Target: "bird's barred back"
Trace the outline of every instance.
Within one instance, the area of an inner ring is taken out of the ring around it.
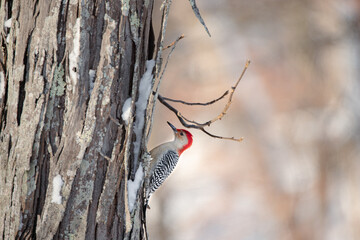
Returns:
[[[161,160],[155,167],[154,171],[150,179],[149,190],[150,188],[150,193],[152,193],[162,185],[162,184],[165,180],[171,173],[175,167],[178,161],[179,157],[178,153],[174,151],[170,151],[163,155],[163,156]]]

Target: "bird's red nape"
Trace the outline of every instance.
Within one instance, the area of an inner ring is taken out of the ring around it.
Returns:
[[[193,142],[192,134],[188,131],[184,129],[177,129],[177,131],[183,131],[185,133],[188,140],[188,143],[185,145],[180,149],[179,148],[178,154],[181,155],[182,153],[183,152],[191,146]]]

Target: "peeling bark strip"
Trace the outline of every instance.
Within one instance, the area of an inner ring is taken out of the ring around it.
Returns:
[[[133,143],[137,140],[133,133],[135,105],[133,104],[129,124],[125,125],[121,118],[123,103],[130,97],[134,103],[138,100],[140,80],[145,71],[145,62],[153,57],[154,41],[151,24],[153,0],[96,1],[50,0],[27,1],[0,0],[0,26],[11,17],[11,27],[0,28],[0,162],[0,183],[2,194],[0,198],[0,238],[5,239],[138,239],[143,238],[141,200],[138,196],[133,212],[129,211],[126,193],[128,177],[134,174],[139,165],[134,163]],[[141,144],[139,156],[145,151],[146,141],[138,139]],[[145,118],[145,126],[149,125],[150,118]]]

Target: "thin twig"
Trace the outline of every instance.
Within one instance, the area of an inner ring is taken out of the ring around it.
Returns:
[[[164,40],[167,27],[167,23],[170,9],[171,3],[172,5],[172,0],[164,0],[161,6],[162,14],[161,27],[158,38],[157,45],[157,49],[155,58],[156,60],[156,66],[155,77],[158,78],[161,70],[162,62],[162,53]],[[151,83],[154,84],[154,82]]]
[[[218,120],[221,120],[222,118],[226,113],[230,106],[232,102],[232,98],[235,91],[240,81],[243,77],[250,63],[250,59],[249,61],[248,59],[243,70],[240,76],[235,85],[236,86],[231,87],[230,92],[230,94],[229,99],[222,112],[215,118],[210,121],[210,124]]]
[[[158,89],[161,82],[160,81],[162,80],[163,76],[168,64],[170,58],[172,54],[175,49],[177,44],[180,40],[184,38],[184,34],[183,34],[177,38],[174,42],[169,45],[169,46],[173,46],[172,47],[166,59],[166,61],[163,69],[161,74],[159,82],[157,86],[156,92],[158,92]]]
[[[109,161],[111,161],[111,158],[107,156],[101,151],[100,150],[98,151],[100,155],[104,158]]]
[[[172,42],[172,43],[162,49],[164,50],[169,48],[176,44],[177,42],[185,37],[183,33],[182,35],[178,37],[178,39]]]
[[[214,135],[208,132],[203,128],[202,127],[202,131],[208,135],[214,138],[224,139],[229,140],[237,141],[239,142],[244,141],[242,140],[245,138],[241,137],[237,139],[233,137],[225,137]]]
[[[226,96],[229,92],[228,89],[223,95],[216,99],[209,102],[203,103],[196,103],[186,102],[181,100],[177,100],[165,97],[162,98],[167,101],[168,101],[181,103],[185,105],[193,105],[191,106],[196,105],[205,106],[210,105],[220,100]]]
[[[211,122],[209,121],[204,123],[200,123],[193,120],[191,120],[182,115],[179,111],[178,114],[178,116],[182,118],[186,121],[190,123],[195,124],[199,126],[210,126],[211,124]]]
[[[118,126],[120,126],[121,125],[119,121],[110,114],[109,116],[112,121]]]

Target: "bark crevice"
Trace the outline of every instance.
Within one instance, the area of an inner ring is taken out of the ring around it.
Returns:
[[[17,110],[17,123],[19,127],[21,122],[21,117],[23,109],[24,102],[25,98],[26,91],[25,90],[25,79],[24,79],[20,82],[19,87],[18,101]]]

